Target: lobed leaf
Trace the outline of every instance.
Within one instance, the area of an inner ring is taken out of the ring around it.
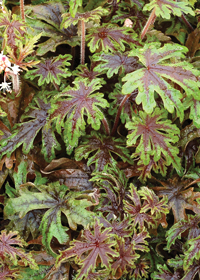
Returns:
[[[140,65],[138,63],[138,59],[135,57],[128,57],[128,52],[121,53],[119,52],[113,52],[115,53],[111,53],[105,54],[107,53],[96,54],[93,56],[93,60],[96,61],[101,62],[93,70],[102,73],[106,73],[108,78],[110,78],[115,74],[126,74],[134,71],[138,69]]]
[[[52,58],[46,59],[42,62],[39,63],[35,66],[37,69],[27,71],[26,78],[30,78],[32,81],[35,77],[39,77],[38,84],[40,86],[44,84],[55,83],[60,86],[62,76],[64,78],[65,78],[70,76],[71,74],[67,66],[70,66],[70,63],[67,61],[71,59],[71,55],[67,54],[63,55],[61,55]]]
[[[77,29],[74,25],[66,29],[60,27],[62,20],[62,15],[66,10],[66,8],[61,1],[53,1],[48,2],[48,3],[40,5],[27,5],[25,9],[31,10],[30,16],[26,18],[26,21],[32,29],[30,31],[31,34],[38,34],[42,32],[43,40],[46,41],[37,45],[38,48],[36,52],[38,56],[42,56],[46,54],[48,51],[55,52],[57,47],[62,44],[66,44],[72,46],[76,46],[79,42],[76,40],[78,39],[77,34]]]
[[[93,21],[97,22],[100,20],[101,16],[108,14],[108,11],[105,9],[101,7],[99,7],[91,11],[87,11],[80,13],[81,12],[76,12],[76,14],[70,16],[71,12],[70,13],[66,13],[62,14],[63,20],[61,26],[62,27],[67,28],[71,26],[72,24],[75,25],[80,21],[89,22],[89,21]]]
[[[71,243],[72,247],[69,248],[61,253],[57,260],[56,266],[59,266],[63,262],[64,262],[69,258],[75,256],[76,258],[76,262],[80,265],[82,265],[81,269],[76,277],[81,280],[85,276],[86,278],[90,270],[96,268],[96,264],[98,256],[101,260],[101,265],[110,268],[110,263],[113,257],[118,257],[119,254],[110,247],[115,246],[115,242],[111,240],[112,234],[110,233],[110,229],[106,229],[103,231],[101,231],[102,225],[99,225],[96,219],[94,227],[94,236],[89,229],[85,229],[82,236],[85,242],[76,240]],[[85,253],[88,255],[82,259],[81,256]]]
[[[155,92],[159,94],[164,104],[164,106],[171,114],[176,107],[176,112],[182,121],[183,120],[184,112],[184,108],[181,100],[183,96],[181,92],[173,86],[173,82],[177,84],[185,91],[188,96],[194,96],[195,99],[200,100],[200,93],[199,88],[200,84],[198,71],[185,61],[180,63],[180,58],[184,58],[184,53],[188,52],[187,48],[179,45],[166,44],[160,48],[160,43],[146,43],[144,48],[136,49],[130,52],[130,56],[137,56],[144,67],[126,75],[122,80],[126,82],[123,86],[122,91],[123,94],[129,94],[138,88],[138,94],[136,98],[137,105],[142,103],[144,111],[149,114],[151,113],[156,105],[155,96],[154,98]],[[178,62],[171,63],[169,62],[173,59]]]
[[[193,239],[199,236],[200,234],[200,230],[199,226],[200,222],[200,217],[199,215],[191,216],[193,215],[188,215],[188,219],[186,220],[181,220],[173,225],[167,232],[167,248],[170,249],[170,247],[174,244],[177,239],[181,239],[182,234],[187,231],[189,230],[188,236],[188,240]]]
[[[122,238],[118,237],[117,240],[117,250],[116,250],[119,254],[119,255],[112,264],[112,266],[111,267],[115,274],[117,270],[120,269],[121,273],[127,273],[127,267],[135,268],[135,262],[138,258],[139,256],[133,249],[133,248],[132,244],[128,244],[130,245],[125,244],[125,240]]]
[[[16,198],[9,199],[5,208],[5,213],[7,217],[18,213],[20,218],[25,217],[28,213],[30,211],[42,209],[46,209],[46,211],[42,218],[40,226],[41,231],[43,236],[42,240],[47,249],[51,254],[55,256],[55,254],[52,250],[50,244],[53,237],[56,237],[58,241],[62,244],[68,240],[67,227],[62,225],[61,220],[61,212],[67,217],[69,226],[71,229],[76,230],[77,224],[81,224],[85,227],[91,222],[95,214],[85,209],[93,205],[90,196],[86,196],[87,199],[78,199],[81,195],[80,191],[75,193],[69,191],[68,187],[64,185],[61,186],[58,182],[51,184],[47,186],[35,186],[38,190],[38,192],[28,190],[28,184],[21,187],[20,190],[20,196]]]
[[[156,108],[153,114],[147,114],[146,112],[140,111],[138,116],[133,116],[132,121],[127,123],[126,126],[128,129],[132,131],[128,136],[127,145],[130,146],[135,145],[137,142],[136,151],[132,155],[132,157],[136,157],[140,156],[140,161],[146,165],[148,165],[152,156],[155,163],[164,157],[167,166],[171,164],[178,170],[180,169],[180,158],[178,157],[179,149],[171,144],[178,142],[179,129],[175,125],[171,124],[171,121],[167,119],[167,115],[166,111]]]
[[[32,257],[30,253],[26,254],[23,249],[19,248],[27,245],[25,241],[18,236],[18,232],[16,232],[10,231],[7,235],[6,230],[2,230],[4,231],[1,231],[0,240],[0,257],[3,262],[7,255],[15,266],[16,264],[17,266],[18,257],[26,264],[24,265],[29,265],[32,269],[36,269],[38,268],[37,265]],[[18,246],[20,247],[15,247]]]
[[[94,132],[95,133],[92,133],[90,137],[87,137],[85,141],[75,150],[75,158],[78,162],[79,161],[83,158],[88,159],[87,164],[88,166],[92,164],[95,164],[95,171],[102,171],[107,164],[113,164],[117,163],[116,158],[115,160],[114,155],[116,155],[121,158],[124,162],[131,162],[128,149],[124,146],[124,141],[121,139],[114,139],[113,137],[100,135]]]
[[[141,201],[141,199],[138,192],[132,183],[131,185],[130,183],[130,195],[128,195],[130,202],[126,200],[125,202],[124,200],[124,207],[126,212],[129,213],[131,218],[133,222],[133,226],[136,227],[138,224],[138,227],[141,231],[145,226],[154,226],[155,224],[155,217],[150,215],[149,213],[142,212],[143,204]]]
[[[135,44],[139,44],[136,39],[136,34],[132,32],[129,32],[128,28],[122,27],[118,27],[117,25],[103,24],[103,25],[97,28],[90,28],[89,33],[86,37],[86,41],[87,39],[89,41],[88,46],[89,47],[91,52],[95,52],[100,47],[104,52],[108,52],[108,50],[115,50],[119,49],[123,51],[125,50],[125,43],[127,44],[131,44],[131,43]]]
[[[87,116],[87,123],[91,125],[95,130],[99,129],[101,125],[101,121],[104,117],[104,113],[99,109],[108,107],[108,102],[103,98],[103,94],[99,93],[100,92],[94,93],[93,92],[98,90],[101,86],[99,83],[99,81],[93,80],[88,84],[88,80],[84,80],[80,81],[74,81],[76,88],[67,87],[61,96],[66,98],[56,102],[56,108],[52,113],[50,117],[51,120],[56,119],[56,128],[59,133],[61,133],[61,127],[65,127],[64,128],[65,141],[70,145],[68,149],[77,145],[78,138],[83,134],[86,126],[85,120],[85,116]]]
[[[182,13],[187,14],[194,16],[194,12],[191,8],[191,3],[188,1],[184,1],[176,2],[172,0],[151,0],[151,2],[145,5],[143,9],[143,11],[149,11],[153,9],[155,9],[155,12],[156,16],[160,16],[163,18],[170,19],[170,15],[173,11],[173,15],[175,15],[179,17],[181,17]]]
[[[47,125],[48,111],[50,108],[50,103],[46,103],[40,99],[37,99],[36,102],[38,107],[29,110],[28,114],[23,117],[25,118],[32,119],[15,126],[14,129],[13,134],[7,138],[2,140],[0,148],[1,158],[5,153],[9,157],[13,151],[17,149],[18,147],[22,145],[24,154],[27,154],[33,146],[33,143],[35,138],[41,129],[43,133],[43,147],[42,151],[44,152],[45,158],[49,162],[55,155],[54,149],[60,150],[60,146],[55,137],[50,126],[46,133]],[[49,139],[44,138],[47,137],[51,135],[50,139],[53,141],[48,143]]]
[[[164,196],[164,195],[168,197],[168,205],[169,211],[171,208],[174,216],[174,223],[175,223],[181,220],[187,220],[186,209],[190,209],[191,210],[195,213],[199,214],[200,212],[199,206],[196,200],[198,199],[200,195],[198,192],[194,192],[194,188],[190,186],[198,181],[192,181],[189,179],[185,180],[181,180],[178,176],[173,176],[172,179],[168,179],[167,181],[158,181],[163,185],[160,187],[153,187],[153,189],[158,196],[160,197]]]

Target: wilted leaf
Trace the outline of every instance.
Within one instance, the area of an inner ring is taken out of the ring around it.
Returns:
[[[180,180],[182,179],[177,176],[173,176],[173,178],[166,181],[158,181],[163,186],[161,187],[152,187],[155,192],[159,197],[166,196],[168,197],[168,208],[173,210],[172,211],[174,216],[174,223],[175,223],[183,219],[187,220],[186,209],[190,209],[191,210],[195,213],[200,213],[199,205],[196,201],[200,196],[200,192],[194,192],[193,187],[192,189],[191,185],[197,183],[200,179],[193,181],[189,179],[185,180]]]

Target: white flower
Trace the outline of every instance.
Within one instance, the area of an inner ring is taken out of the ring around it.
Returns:
[[[10,91],[11,89],[10,84],[12,83],[2,82],[0,85],[0,90],[6,91]]]
[[[0,54],[0,68],[1,72],[3,69],[4,71],[8,70],[8,67],[11,67],[11,63],[6,55],[3,55],[3,50]]]
[[[19,67],[18,65],[14,64],[14,66],[10,67],[15,75],[18,75],[19,72],[22,71]]]

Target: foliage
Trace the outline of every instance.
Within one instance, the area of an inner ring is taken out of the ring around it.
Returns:
[[[117,279],[148,280],[167,279],[196,280],[200,279],[200,137],[200,62],[199,1],[175,0],[115,0],[111,1],[103,0],[30,0],[24,1],[2,0],[0,6],[0,208],[0,278],[4,280],[22,279],[45,280],[82,280],[91,279],[104,280]]]

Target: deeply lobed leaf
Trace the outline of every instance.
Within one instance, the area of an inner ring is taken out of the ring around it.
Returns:
[[[99,225],[96,219],[94,227],[94,236],[89,229],[85,229],[83,233],[84,242],[76,240],[72,242],[72,247],[62,252],[61,253],[57,260],[57,266],[71,257],[76,256],[76,262],[82,266],[77,276],[77,278],[81,280],[83,277],[88,275],[90,269],[96,268],[96,262],[98,257],[100,258],[103,266],[110,267],[110,263],[112,259],[111,256],[116,258],[119,254],[110,247],[115,246],[115,242],[111,240],[112,234],[110,234],[110,229],[101,230],[102,226],[103,225]],[[81,257],[84,253],[88,253],[86,257],[82,259]]]
[[[87,116],[87,123],[91,125],[95,130],[99,129],[101,125],[101,121],[104,117],[103,113],[100,109],[105,108],[109,106],[107,101],[103,98],[103,94],[96,92],[101,86],[99,83],[99,81],[93,80],[88,84],[88,80],[86,79],[81,81],[79,80],[74,81],[76,88],[67,87],[60,97],[65,97],[65,99],[61,99],[56,102],[56,107],[50,116],[51,120],[56,119],[56,127],[59,133],[61,133],[61,127],[64,127],[65,140],[70,146],[66,149],[70,150],[69,149],[77,145],[78,138],[84,133],[86,124],[85,121],[85,116]]]
[[[173,83],[177,84],[182,88],[183,88],[188,96],[194,96],[195,100],[200,99],[200,93],[199,88],[200,84],[198,71],[185,61],[181,63],[180,58],[184,58],[184,53],[187,53],[187,48],[179,45],[166,44],[160,48],[160,43],[146,43],[144,48],[136,49],[130,52],[130,56],[137,56],[144,67],[126,75],[122,80],[126,82],[123,86],[122,91],[123,94],[129,94],[138,88],[138,94],[136,98],[136,103],[141,104],[142,103],[144,111],[150,114],[156,105],[155,93],[158,93],[162,99],[165,108],[171,113],[173,113],[175,107],[177,114],[183,121],[184,112],[184,108],[181,100],[183,96],[181,92],[174,87]],[[170,60],[178,61],[170,64]]]
[[[167,119],[167,115],[166,111],[156,108],[153,114],[148,114],[142,111],[139,112],[139,116],[133,116],[132,121],[127,123],[126,126],[131,132],[128,136],[127,144],[130,146],[137,144],[135,152],[132,155],[132,157],[136,157],[140,156],[140,161],[146,165],[150,164],[149,163],[152,156],[155,163],[164,157],[167,166],[171,164],[178,170],[180,169],[180,158],[178,157],[179,149],[171,144],[178,142],[179,129],[175,125],[171,124],[171,121]]]

